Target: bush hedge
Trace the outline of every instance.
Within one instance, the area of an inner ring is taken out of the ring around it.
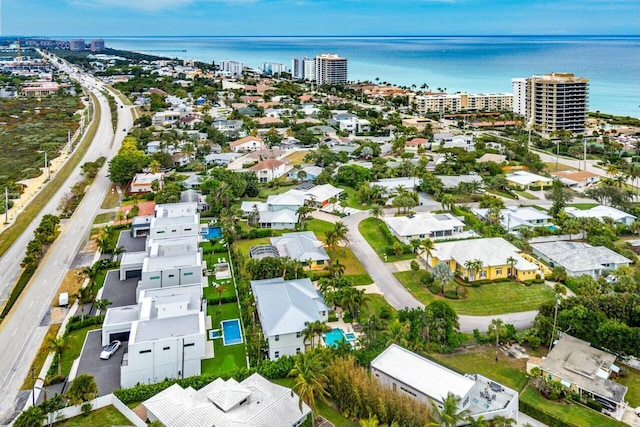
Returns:
[[[442,288],[440,285],[436,284],[432,284],[428,289],[432,294],[437,295],[441,293]]]
[[[219,299],[216,293],[214,296],[213,296],[206,301],[211,305],[219,304],[223,304],[235,302],[237,301],[237,298],[235,294],[233,295],[223,296]]]
[[[67,326],[66,332],[68,333],[75,330],[81,329],[88,326],[97,325],[101,325],[104,320],[105,315],[95,316],[90,317],[86,315],[84,319],[79,314],[75,316],[71,317]]]
[[[526,414],[545,424],[550,427],[565,427],[568,425],[563,421],[537,407],[534,406],[529,403],[521,398],[519,400],[519,409],[521,412]]]
[[[459,297],[456,291],[454,290],[446,290],[444,293],[445,298],[454,299],[459,299]]]
[[[329,278],[331,273],[327,270],[320,270],[318,271],[308,271],[307,273],[307,277],[312,281],[316,281],[321,279],[322,278]]]

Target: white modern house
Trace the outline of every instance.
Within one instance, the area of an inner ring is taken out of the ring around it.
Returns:
[[[206,307],[202,300],[202,288],[200,284],[190,286],[143,290],[137,305],[109,308],[106,314],[102,330],[102,344],[105,345],[115,339],[128,340],[127,352],[123,356],[121,367],[121,387],[125,388],[132,387],[138,383],[147,384],[159,382],[167,378],[181,378],[201,374],[201,361],[206,355],[206,332],[205,317]]]
[[[469,410],[474,419],[482,416],[488,421],[499,416],[518,420],[518,392],[502,385],[478,374],[469,374],[461,375],[395,344],[392,344],[371,362],[371,373],[379,382],[395,391],[415,398],[429,405],[434,405],[443,410],[443,403],[449,393],[459,397],[459,410]]]
[[[596,218],[602,221],[607,217],[613,219],[613,221],[629,226],[636,220],[635,216],[618,209],[610,206],[599,205],[588,209],[579,209],[575,207],[566,207],[565,211],[570,217],[581,218],[589,217]]]
[[[414,177],[399,177],[397,178],[388,178],[380,179],[376,181],[369,183],[371,187],[375,186],[379,186],[385,189],[388,195],[394,193],[401,187],[407,190],[411,191],[415,191],[420,185],[421,179]]]
[[[266,147],[262,139],[262,138],[254,136],[248,136],[238,140],[230,142],[229,145],[233,153],[254,151],[266,149]]]
[[[305,344],[302,332],[306,327],[305,323],[317,321],[327,322],[329,309],[322,296],[314,287],[310,279],[285,280],[280,278],[251,281],[251,288],[256,302],[257,310],[264,336],[268,343],[268,358],[274,360],[286,355],[294,355],[305,351]]]
[[[583,275],[588,275],[595,277],[624,266],[630,265],[631,260],[603,246],[594,247],[586,243],[571,241],[559,241],[555,242],[531,244],[533,254],[545,262],[552,268],[556,266],[564,267],[568,275],[572,277],[577,277]]]
[[[253,172],[257,177],[260,183],[266,183],[283,176],[293,167],[280,160],[272,158],[269,158],[261,161],[247,169]]]
[[[148,193],[153,191],[152,184],[157,181],[158,185],[158,189],[162,189],[164,185],[164,173],[158,172],[160,173],[140,173],[136,174],[131,182],[129,190],[130,194],[139,194]]]
[[[199,390],[195,390],[191,387],[184,389],[179,385],[175,384],[143,402],[149,421],[158,421],[167,426],[235,427],[240,426],[252,427],[273,426],[287,426],[296,427],[303,424],[312,410],[304,403],[300,404],[300,397],[289,388],[272,383],[256,373],[255,373],[240,383],[233,379],[225,380],[218,378]]]
[[[433,240],[440,239],[448,239],[470,237],[474,235],[464,231],[465,224],[450,213],[437,214],[425,213],[414,214],[416,215],[392,217],[384,217],[384,221],[392,232],[399,240],[405,244],[409,244],[411,240],[429,238]]]
[[[553,181],[553,179],[543,176],[526,171],[520,170],[507,175],[506,174],[506,179],[510,186],[522,190],[527,190],[533,187],[538,187],[541,189],[545,189],[550,187]]]
[[[449,149],[454,148],[461,148],[467,151],[475,151],[475,143],[474,139],[472,135],[455,135],[450,140],[442,142],[441,148]]]
[[[548,227],[552,225],[550,221],[553,218],[543,211],[530,207],[517,207],[513,206],[499,211],[499,215],[500,225],[506,230],[510,232],[525,228],[533,228],[541,226]],[[489,209],[484,208],[470,209],[480,219],[487,219],[489,213]]]

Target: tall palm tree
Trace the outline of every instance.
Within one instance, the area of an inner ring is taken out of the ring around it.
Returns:
[[[84,305],[90,303],[94,303],[96,295],[93,289],[87,286],[88,287],[81,287],[78,291],[74,296],[77,300],[77,302],[81,309],[81,317],[84,321]]]
[[[105,310],[108,306],[113,304],[111,300],[105,299],[96,299],[94,302],[94,306],[98,312],[101,312]]]
[[[402,346],[406,346],[407,342],[406,336],[409,331],[411,325],[407,322],[400,322],[400,320],[396,318],[393,322],[390,322],[387,326],[385,333],[387,340],[386,344],[387,346],[394,343]]]
[[[471,412],[467,409],[461,411],[458,406],[460,398],[452,393],[448,393],[447,397],[443,400],[443,408],[441,409],[435,404],[431,404],[432,416],[435,421],[432,425],[436,426],[455,427],[458,423],[467,419]]]
[[[81,272],[81,273],[88,281],[87,287],[92,288],[94,287],[97,278],[100,272],[100,264],[97,262],[92,265],[88,267],[84,267]]]
[[[227,289],[220,283],[219,282],[215,288],[215,289],[218,295],[219,302],[219,306],[221,306],[221,305],[222,297],[221,299],[222,293],[224,293]]]
[[[473,259],[475,260],[469,260],[464,263],[464,267],[469,271],[469,275],[471,276],[471,280],[476,280],[476,278],[477,274],[481,271],[483,266],[483,262],[482,261],[478,259]]]
[[[345,265],[340,263],[338,258],[330,262],[329,267],[329,271],[331,276],[335,278],[337,278],[342,277],[345,271]]]
[[[516,425],[517,424],[515,419],[502,416],[494,416],[492,420],[492,427],[512,427]]]
[[[64,351],[69,348],[69,344],[66,340],[66,338],[61,336],[62,337],[49,338],[48,343],[48,349],[53,352],[57,356],[58,368],[58,375],[61,376],[61,364],[62,366],[61,356]]]
[[[513,277],[516,275],[515,268],[516,263],[517,265],[518,260],[512,256],[509,256],[506,260],[507,264],[510,266],[509,269],[508,275],[509,277]]]
[[[293,369],[289,372],[289,376],[295,378],[293,389],[299,396],[300,400],[299,406],[301,410],[303,401],[312,409],[312,418],[317,410],[316,398],[326,402],[329,395],[325,388],[328,380],[325,371],[324,361],[322,360],[321,353],[312,351],[305,353],[299,353],[296,357]]]
[[[304,226],[308,216],[313,210],[312,208],[307,205],[303,205],[298,208],[296,212],[298,216],[298,227],[300,230],[304,229]]]
[[[498,360],[498,353],[499,339],[500,335],[504,335],[506,332],[506,327],[503,322],[501,318],[493,318],[491,322],[488,327],[488,333],[491,337],[491,335],[495,335],[496,341],[496,354],[495,359]]]
[[[435,248],[434,243],[429,237],[425,238],[420,241],[419,250],[419,254],[422,255],[426,253],[427,257],[424,259],[426,260],[428,265],[428,260],[433,254],[434,246]]]
[[[384,211],[382,206],[378,204],[374,204],[370,210],[370,216],[377,219],[380,219],[384,217]]]
[[[490,427],[490,424],[491,425],[489,421],[485,419],[483,415],[481,415],[476,418],[472,417],[474,416],[469,415],[465,420],[468,424],[469,427]]]
[[[305,323],[305,328],[301,331],[301,335],[303,339],[303,342],[306,344],[307,341],[310,341],[311,348],[315,347],[314,346],[315,331],[313,323],[308,321],[306,322]]]
[[[454,196],[448,193],[444,193],[441,197],[441,205],[444,210],[450,211],[453,209],[454,205]]]

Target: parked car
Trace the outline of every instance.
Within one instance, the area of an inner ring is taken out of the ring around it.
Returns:
[[[110,358],[121,346],[121,342],[117,340],[114,340],[108,345],[104,347],[102,353],[101,351],[100,357],[101,359],[106,360]]]

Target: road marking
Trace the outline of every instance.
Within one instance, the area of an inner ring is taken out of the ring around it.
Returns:
[[[31,301],[30,305],[29,306],[30,309],[33,305],[34,301]]]
[[[12,337],[15,336],[18,330],[17,328],[15,331],[14,329],[14,333],[13,331]]]

